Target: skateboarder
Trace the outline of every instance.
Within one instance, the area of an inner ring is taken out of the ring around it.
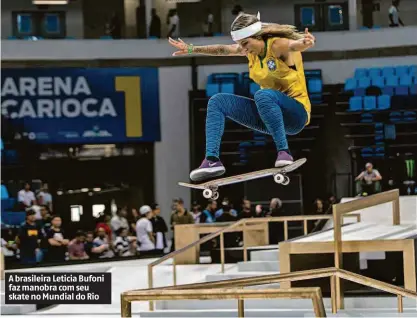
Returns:
[[[208,103],[206,123],[206,154],[201,166],[190,173],[191,180],[198,181],[224,174],[225,168],[219,158],[220,143],[224,131],[225,117],[229,118],[249,128],[272,135],[278,154],[274,167],[280,167],[293,163],[293,158],[289,150],[286,134],[291,135],[297,134],[309,123],[311,106],[307,91],[301,52],[313,47],[316,39],[305,28],[305,34],[298,33],[293,26],[268,23],[262,23],[259,16],[242,13],[234,20],[231,26],[231,35],[236,44],[228,45],[218,45],[196,46],[184,42],[180,39],[176,40],[169,39],[170,44],[179,50],[172,55],[199,54],[221,56],[229,56],[233,55],[244,56],[248,57],[249,76],[262,87],[254,96],[254,100],[244,97],[231,94],[220,93],[213,96]]]

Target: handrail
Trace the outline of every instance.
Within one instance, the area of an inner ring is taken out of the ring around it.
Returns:
[[[221,265],[221,271],[224,272],[224,233],[242,231],[246,231],[246,224],[259,223],[280,222],[284,222],[284,239],[288,240],[288,230],[287,223],[293,221],[304,221],[304,234],[307,234],[307,221],[312,220],[332,219],[333,215],[328,215],[315,215],[295,216],[273,217],[246,219],[242,219],[232,224],[206,236],[178,250],[172,252],[156,260],[148,265],[148,287],[153,289],[153,267],[160,264],[168,259],[173,258],[173,278],[174,286],[176,286],[176,267],[175,256],[191,248],[202,244],[220,235]],[[244,254],[244,260],[247,260],[247,247],[244,240],[243,250]],[[360,214],[352,214],[348,217],[356,216],[357,220],[360,221]],[[149,306],[150,310],[153,310],[153,301],[149,301]],[[243,229],[233,230],[243,224]]]
[[[319,287],[306,287],[304,288],[280,289],[244,289],[238,288],[206,289],[158,290],[148,290],[125,293],[121,294],[121,317],[131,317],[131,301],[164,300],[170,300],[193,299],[197,300],[222,299],[238,299],[238,317],[244,317],[244,299],[262,299],[279,298],[304,299],[308,298],[312,300],[314,312],[316,317],[326,317],[326,312],[324,306],[321,290]]]
[[[341,220],[343,216],[351,212],[389,202],[392,202],[393,214],[393,225],[400,225],[400,219],[399,196],[399,190],[397,189],[392,190],[380,193],[343,203],[332,205],[334,229],[334,259],[336,269],[343,269],[342,238],[342,233],[341,229],[342,227]],[[344,305],[343,292],[341,286],[340,278],[336,278],[337,305],[339,309],[343,309]]]
[[[402,297],[408,297],[417,299],[417,293],[407,289],[383,282],[355,273],[333,267],[300,271],[288,273],[257,276],[220,281],[189,284],[178,286],[164,287],[142,290],[135,290],[127,291],[121,294],[122,306],[122,313],[131,313],[131,302],[146,299],[135,297],[147,295],[146,300],[157,300],[154,295],[166,295],[166,299],[179,299],[174,297],[184,290],[188,291],[192,290],[195,295],[201,295],[205,293],[197,293],[198,290],[209,291],[210,294],[222,293],[228,290],[227,287],[239,287],[270,284],[285,281],[291,281],[308,280],[312,279],[330,277],[332,313],[336,313],[338,308],[337,304],[336,285],[336,278],[340,278],[397,295],[398,299],[398,311],[402,313],[403,309]],[[208,299],[197,297],[193,299]],[[131,317],[124,315],[122,317]]]

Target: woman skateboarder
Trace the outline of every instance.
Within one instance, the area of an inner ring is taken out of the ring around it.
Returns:
[[[297,134],[309,123],[311,106],[307,91],[301,52],[315,45],[315,38],[305,29],[305,34],[297,33],[294,26],[266,23],[262,23],[259,16],[242,13],[234,21],[231,26],[231,35],[236,44],[226,45],[193,46],[184,42],[180,39],[177,41],[170,38],[169,43],[179,50],[172,55],[199,54],[221,56],[244,56],[248,57],[249,75],[262,88],[254,95],[254,100],[244,97],[231,94],[219,93],[210,98],[208,104],[206,122],[206,154],[201,166],[190,173],[191,180],[198,181],[224,174],[225,168],[219,158],[220,143],[224,131],[225,117],[229,118],[249,128],[272,135],[278,154],[275,163],[275,167],[281,167],[293,163],[293,158],[289,150],[286,134],[291,135]]]

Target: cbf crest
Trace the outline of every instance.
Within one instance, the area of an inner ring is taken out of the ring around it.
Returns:
[[[275,71],[277,66],[276,65],[276,61],[275,63],[274,59],[269,59],[267,62],[267,66],[270,71]]]

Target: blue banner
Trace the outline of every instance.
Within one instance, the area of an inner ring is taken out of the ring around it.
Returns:
[[[160,140],[159,97],[158,72],[157,68],[143,68],[123,69],[103,68],[97,69],[63,68],[41,69],[2,69],[1,78],[2,114],[21,127],[30,139],[40,143],[106,143],[151,142]]]

